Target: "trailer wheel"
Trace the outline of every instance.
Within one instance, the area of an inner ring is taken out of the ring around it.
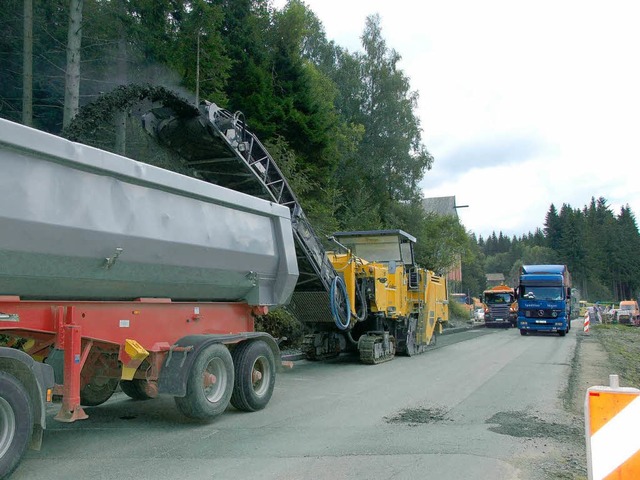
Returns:
[[[116,378],[111,378],[95,377],[88,383],[81,388],[80,393],[80,404],[86,406],[97,406],[107,401],[114,393],[120,380]]]
[[[223,344],[213,344],[201,351],[194,363],[188,375],[186,397],[174,397],[177,408],[184,415],[190,418],[201,420],[211,419],[223,413],[228,405],[233,392],[234,374],[233,360],[228,349]]]
[[[154,398],[148,394],[145,387],[147,381],[140,379],[134,379],[132,380],[120,380],[120,386],[123,392],[133,400],[148,400]]]
[[[275,382],[275,364],[273,352],[269,346],[263,341],[244,342],[237,346],[233,352],[235,375],[233,394],[231,398],[231,404],[239,410],[250,412],[263,409],[268,403],[273,393]]]
[[[0,371],[0,478],[7,478],[17,467],[31,440],[33,424],[33,412],[30,398],[25,388],[15,377]]]

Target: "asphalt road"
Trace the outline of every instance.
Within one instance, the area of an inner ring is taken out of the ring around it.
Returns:
[[[521,336],[517,330],[475,330],[440,337],[436,348],[413,358],[399,357],[388,363],[374,366],[360,365],[355,357],[347,356],[328,362],[296,361],[293,368],[279,372],[273,399],[263,412],[241,413],[230,407],[226,413],[208,425],[187,421],[176,411],[172,397],[136,403],[120,392],[102,406],[85,409],[91,418],[71,424],[61,424],[52,420],[57,410],[53,405],[41,452],[29,451],[12,479],[208,479],[519,479],[549,478],[549,469],[562,462],[566,433],[581,427],[563,411],[561,396],[566,385],[576,341],[575,327],[565,339],[554,335]]]

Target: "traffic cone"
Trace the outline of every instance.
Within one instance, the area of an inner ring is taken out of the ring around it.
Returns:
[[[584,325],[583,330],[584,330],[584,334],[589,335],[590,331],[589,332],[590,326],[589,312],[585,313],[584,321]]]

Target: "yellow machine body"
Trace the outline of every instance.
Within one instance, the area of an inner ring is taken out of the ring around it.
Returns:
[[[433,343],[433,335],[441,332],[442,324],[449,320],[446,278],[428,270],[415,265],[413,253],[415,238],[400,230],[383,230],[385,231],[343,232],[335,234],[335,240],[343,247],[340,252],[329,252],[329,259],[335,269],[344,281],[353,319],[351,329],[357,337],[371,331],[388,331],[398,344],[398,350],[408,349],[410,353],[419,353],[425,347]],[[417,351],[411,352],[414,345]]]

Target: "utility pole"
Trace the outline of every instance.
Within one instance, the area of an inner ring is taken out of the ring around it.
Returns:
[[[197,36],[197,53],[196,76],[196,92],[195,103],[197,107],[199,104],[199,99],[200,67],[200,41],[201,29],[198,29]]]
[[[33,0],[24,0],[24,31],[23,54],[23,95],[22,118],[22,123],[28,126],[32,126],[33,122],[33,32]]]

